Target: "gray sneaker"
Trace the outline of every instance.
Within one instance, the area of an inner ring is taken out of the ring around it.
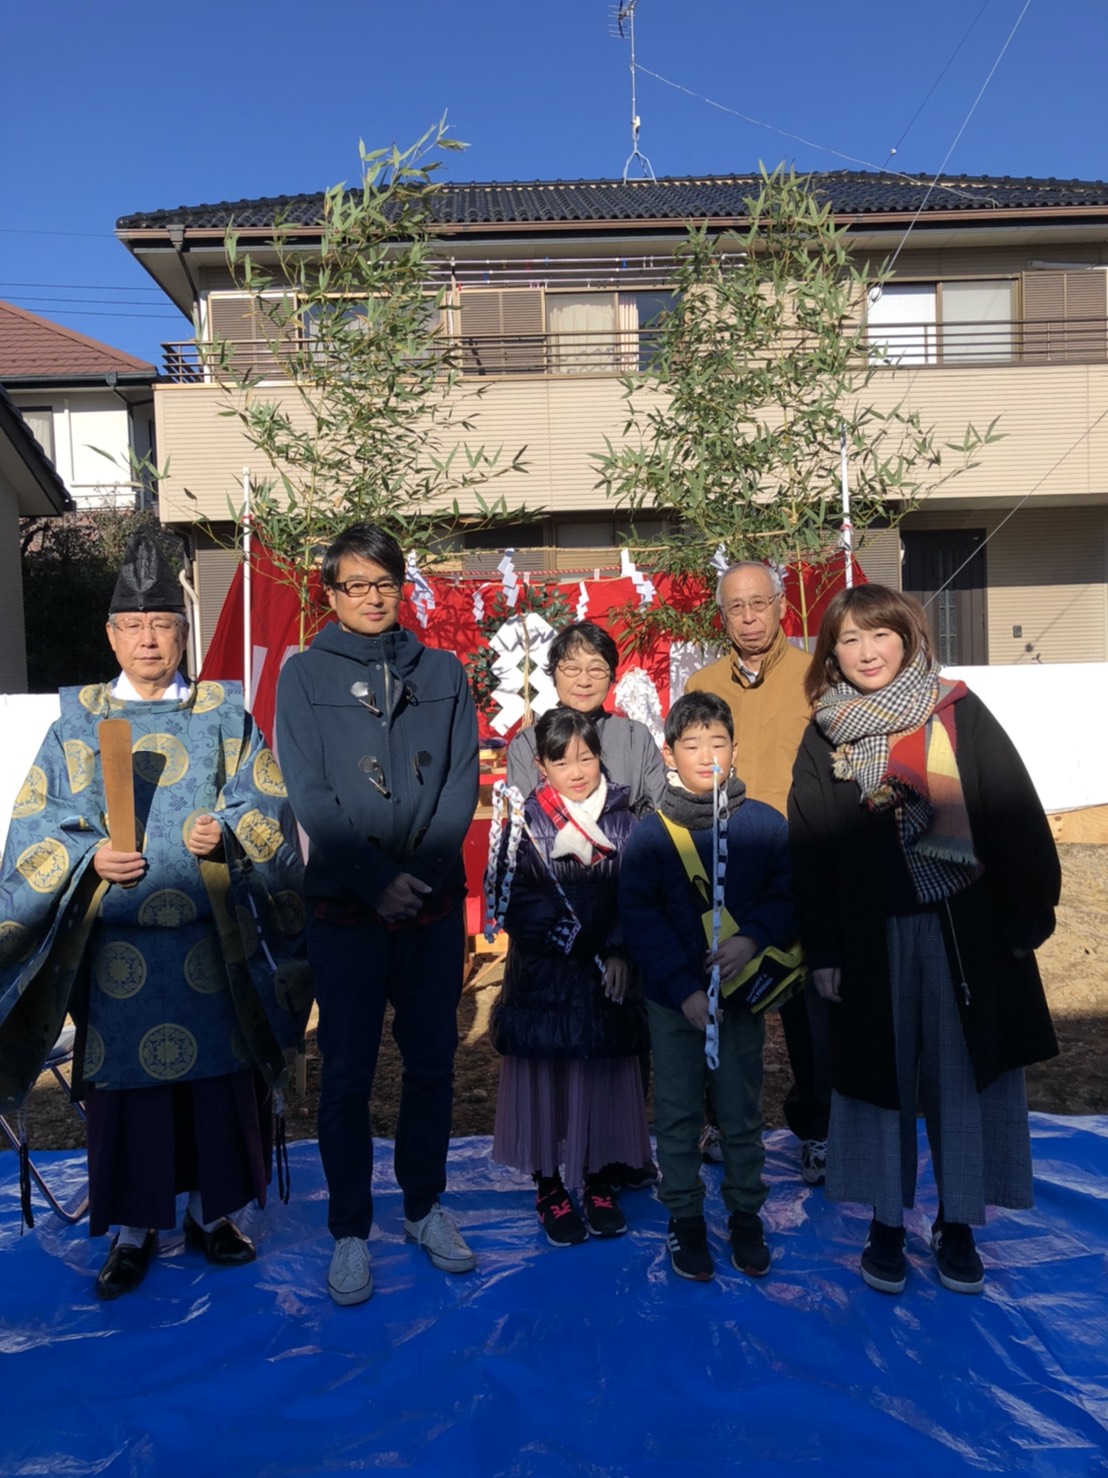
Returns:
[[[425,1216],[417,1221],[404,1220],[405,1235],[426,1252],[434,1266],[444,1271],[457,1274],[473,1270],[476,1265],[476,1257],[461,1235],[452,1217],[437,1201]]]
[[[353,1305],[369,1300],[373,1291],[373,1280],[368,1246],[366,1241],[354,1236],[337,1239],[328,1275],[328,1290],[335,1303],[342,1305]]]

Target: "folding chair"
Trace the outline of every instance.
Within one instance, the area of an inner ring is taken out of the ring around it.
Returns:
[[[0,1130],[21,1161],[21,1177],[28,1172],[53,1211],[68,1224],[75,1224],[86,1214],[89,1203],[87,1180],[78,1192],[63,1204],[52,1191],[26,1150],[24,1136],[18,1123],[14,1129],[6,1117],[0,1114]],[[63,1070],[72,1063],[76,1029],[71,1025],[64,1027],[44,1064],[44,1069],[51,1072],[68,1098],[70,1094],[70,1083]],[[31,1228],[34,1224],[30,1203],[29,1180],[25,1185],[22,1196],[24,1217]],[[70,1099],[74,1110],[83,1121],[86,1115],[80,1102]]]

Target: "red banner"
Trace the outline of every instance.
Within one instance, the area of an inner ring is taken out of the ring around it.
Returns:
[[[316,574],[311,577],[310,600],[303,619],[295,585],[283,565],[258,549],[252,556],[251,605],[252,690],[250,707],[263,731],[272,738],[277,678],[286,657],[308,643],[330,615]],[[431,576],[428,582],[436,600],[424,627],[411,599],[403,603],[400,620],[430,646],[454,651],[462,661],[486,644],[474,612],[475,596],[482,591],[488,601],[502,587],[499,578],[487,581]],[[800,574],[793,568],[786,572],[786,612],[783,624],[789,636],[803,635],[801,611],[807,609],[807,631],[814,636],[827,601],[844,583],[843,560],[839,558],[825,565],[803,566],[803,606]],[[201,676],[206,679],[243,679],[243,571],[240,565],[227,596],[204,661]],[[639,593],[630,577],[583,580],[586,618],[608,629],[621,648],[627,635],[625,612],[639,603]],[[645,650],[626,643],[616,681],[631,667],[644,667],[655,684],[664,714],[670,702],[670,641],[658,638]],[[707,580],[651,576],[658,601],[678,610],[690,610],[715,595]],[[566,581],[559,588],[573,615],[581,598],[580,584]],[[491,734],[482,716],[481,737]],[[865,581],[855,563],[855,580]]]

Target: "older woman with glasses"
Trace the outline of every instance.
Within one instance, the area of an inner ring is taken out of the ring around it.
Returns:
[[[590,621],[573,623],[560,632],[550,647],[547,670],[554,682],[560,705],[591,717],[597,725],[601,741],[601,761],[610,781],[628,787],[630,807],[637,814],[655,807],[665,788],[665,771],[657,744],[648,728],[637,721],[609,713],[604,706],[618,667],[618,650],[612,636]],[[526,797],[535,788],[538,778],[534,727],[522,729],[512,741],[507,754],[507,781]]]

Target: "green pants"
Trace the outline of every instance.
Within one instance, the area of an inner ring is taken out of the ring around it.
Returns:
[[[761,1177],[764,1164],[762,1100],[764,1021],[744,1009],[728,1009],[721,1014],[718,1069],[710,1072],[704,1056],[705,1034],[690,1024],[681,1011],[647,1001],[654,1072],[654,1114],[661,1183],[657,1194],[675,1218],[701,1214],[705,1195],[698,1140],[704,1117],[706,1087],[719,1125],[724,1171],[721,1195],[728,1211],[758,1212],[769,1191]]]

